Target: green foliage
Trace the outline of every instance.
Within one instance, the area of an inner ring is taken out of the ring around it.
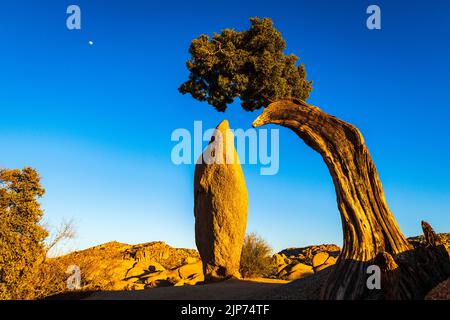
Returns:
[[[47,237],[47,231],[39,225],[43,212],[37,199],[43,196],[45,192],[40,183],[40,178],[37,172],[31,168],[25,168],[21,170],[0,170],[0,299],[29,299],[34,297],[33,283],[35,282],[34,276],[45,256],[45,252],[43,240]]]
[[[276,266],[271,255],[272,249],[265,240],[254,233],[250,234],[247,234],[244,240],[241,256],[240,267],[240,272],[242,276],[247,278],[252,277],[270,277],[276,272]]]
[[[240,98],[242,107],[248,111],[253,111],[281,98],[291,97],[306,100],[312,88],[312,82],[306,80],[306,72],[303,64],[297,65],[298,57],[292,54],[285,55],[286,44],[280,32],[274,28],[273,23],[269,18],[250,18],[251,25],[250,29],[240,32],[230,29],[225,29],[220,34],[214,33],[211,39],[208,35],[202,35],[192,41],[189,51],[192,57],[187,62],[187,67],[190,72],[189,80],[182,84],[179,90],[182,94],[190,93],[197,100],[206,101],[220,111],[225,111],[228,104],[232,103],[235,98]]]

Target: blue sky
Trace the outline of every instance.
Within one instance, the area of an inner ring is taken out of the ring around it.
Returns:
[[[226,113],[218,113],[210,106],[178,93],[177,88],[187,77],[185,66],[190,41],[202,33],[210,34],[230,26],[240,30],[248,27],[250,16],[271,17],[287,41],[287,52],[297,54],[305,65],[314,89],[308,102],[359,127],[365,138],[379,172],[389,205],[406,236],[420,234],[420,219],[428,220],[438,232],[450,232],[450,157],[448,123],[450,112],[450,4],[446,1],[275,1],[202,1],[190,2],[168,1],[155,3],[148,1],[17,1],[2,2],[0,13],[0,166],[9,168],[34,167],[40,172],[47,193],[42,200],[47,222],[58,224],[63,218],[76,220],[79,237],[71,244],[72,248],[82,248],[114,240],[129,243],[163,240],[174,246],[195,247],[193,208],[193,166],[174,166],[170,158],[172,148],[171,133],[176,128],[193,129],[193,120],[202,120],[204,128],[215,127],[222,119],[228,119],[232,128],[248,128],[260,112],[246,113],[238,104],[230,106]],[[291,132],[284,128],[280,130],[280,172],[273,176],[259,176],[259,166],[244,165],[250,201],[248,231],[256,231],[276,249],[320,243],[341,243],[342,231],[331,178],[322,159]],[[71,4],[79,4],[82,14],[82,30],[69,31],[66,27],[66,7]],[[382,29],[371,31],[366,28],[366,7],[371,4],[379,4],[382,14]]]

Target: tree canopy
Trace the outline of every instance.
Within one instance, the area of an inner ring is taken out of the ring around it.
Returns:
[[[47,231],[39,224],[43,216],[43,212],[37,199],[43,196],[45,192],[40,183],[40,178],[37,172],[31,168],[25,168],[21,170],[0,169],[0,299],[18,299],[34,297],[33,277],[40,262],[44,259],[45,253],[43,240],[47,237]]]
[[[286,55],[284,52],[286,48],[286,43],[279,31],[274,28],[272,20],[268,18],[250,18],[251,26],[249,30],[239,31],[232,29],[225,29],[219,34],[215,32],[211,39],[208,35],[201,35],[192,41],[189,51],[192,57],[185,63],[190,73],[189,78],[178,90],[183,94],[190,93],[192,97],[200,101],[206,101],[218,110],[223,112],[236,98],[240,98],[242,107],[249,112],[266,106],[271,102],[288,97],[306,100],[312,88],[312,82],[306,79],[305,65],[297,63],[299,58],[295,54]]]

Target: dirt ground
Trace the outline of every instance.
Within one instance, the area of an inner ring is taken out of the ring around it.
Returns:
[[[193,286],[173,287],[165,287],[134,291],[101,291],[93,293],[84,299],[93,300],[225,300],[254,299],[262,295],[275,288],[282,286],[287,281],[264,279],[236,280],[232,279],[224,282]]]
[[[222,282],[192,286],[174,287],[164,287],[141,290],[129,291],[107,291],[85,292],[73,292],[46,298],[50,300],[159,300],[263,300],[317,300],[320,296],[320,291],[324,284],[330,271],[334,267],[330,267],[318,273],[308,277],[290,282],[280,280],[259,278],[253,279],[238,280],[234,279]]]

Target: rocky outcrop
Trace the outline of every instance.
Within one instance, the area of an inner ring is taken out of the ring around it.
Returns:
[[[321,271],[335,264],[340,253],[340,248],[333,244],[329,245],[325,244],[326,245],[318,245],[299,248],[292,248],[286,249],[274,255],[275,262],[277,266],[277,277],[281,279],[292,280],[300,279]]]
[[[67,276],[66,271],[68,266],[73,265],[79,266],[82,277],[82,290],[141,290],[145,288],[176,284],[193,285],[203,281],[203,273],[199,253],[195,250],[174,248],[163,242],[154,242],[135,245],[131,245],[114,242],[104,244],[56,258],[49,259],[49,263],[56,269],[61,270],[61,282],[65,283]]]
[[[170,270],[163,270],[155,272],[150,273],[143,277],[141,277],[140,281],[145,283],[145,288],[150,288],[164,286],[174,286],[195,285],[199,283],[204,281],[202,262],[193,260],[188,260],[190,263],[185,264],[177,268],[174,268]]]
[[[218,125],[211,141],[197,163],[195,170],[194,186],[195,206],[194,204],[196,244],[203,262],[204,272],[206,281],[215,281],[233,277],[239,277],[239,268],[241,252],[247,223],[248,197],[244,176],[234,145],[234,136],[229,129],[229,123],[225,120]]]

